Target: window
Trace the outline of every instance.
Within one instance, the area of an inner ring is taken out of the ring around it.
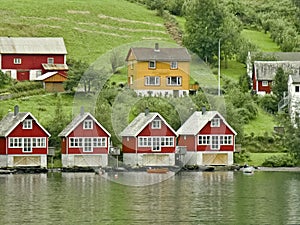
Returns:
[[[54,64],[54,58],[47,58],[47,63],[50,64]]]
[[[22,148],[23,144],[23,138],[9,138],[9,147],[12,148]]]
[[[300,92],[300,86],[295,86],[295,92],[298,93]]]
[[[23,141],[23,152],[32,152],[32,139],[30,138],[24,138]]]
[[[21,64],[22,62],[21,58],[14,58],[14,64]]]
[[[177,61],[172,61],[170,64],[170,68],[173,69],[177,69],[178,68],[178,64]]]
[[[149,60],[148,67],[150,69],[155,69],[156,67],[156,61],[152,60],[150,62]]]
[[[223,145],[232,145],[233,141],[233,139],[231,135],[223,135],[225,136],[220,136],[220,144]]]
[[[134,69],[134,65],[133,61],[130,61],[130,67],[132,71]]]
[[[84,141],[84,147],[83,151],[86,152],[92,152],[93,148],[92,147],[92,138],[85,138]]]
[[[32,129],[32,120],[30,119],[25,119],[23,122],[23,129]]]
[[[93,147],[106,147],[106,138],[104,137],[100,137],[102,138],[93,138]]]
[[[36,73],[36,77],[38,77],[42,75],[42,71],[41,70],[37,70]]]
[[[220,127],[220,118],[213,118],[211,121],[211,127]]]
[[[158,137],[152,137],[152,151],[160,151],[161,149],[160,142],[160,138]]]
[[[174,145],[174,137],[161,137],[161,146],[169,147],[173,147]]]
[[[46,147],[46,138],[32,138],[32,146],[33,148],[38,147]]]
[[[83,123],[83,129],[93,129],[93,121],[91,120],[85,120]]]
[[[262,81],[262,86],[266,87],[267,85],[268,87],[268,81]]]
[[[178,86],[180,86],[182,84],[181,77],[167,77],[167,85]]]
[[[134,84],[133,83],[133,75],[131,75],[130,78],[130,85]]]
[[[161,127],[161,120],[153,120],[151,124],[151,128],[154,129],[160,129]]]
[[[156,76],[146,76],[145,79],[145,83],[146,87],[147,85],[151,86],[149,85],[158,86],[160,85],[160,77]]]
[[[214,150],[219,150],[220,149],[219,136],[211,136],[211,149]]]
[[[210,136],[204,135],[199,135],[198,138],[198,144],[201,145],[206,145],[210,144]]]
[[[70,147],[83,147],[83,138],[70,138],[69,148]]]

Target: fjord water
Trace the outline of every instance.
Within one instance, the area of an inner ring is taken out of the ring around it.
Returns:
[[[148,175],[142,172],[130,174],[126,184],[126,173],[110,174],[102,176],[91,173],[62,173],[0,175],[0,224],[147,224],[258,224],[300,224],[300,172],[265,172],[261,171],[251,175],[246,175],[240,172],[181,172],[169,177],[158,180],[160,182],[147,183]],[[150,179],[155,180],[162,174],[152,174]],[[138,185],[134,185],[136,181],[139,181]]]

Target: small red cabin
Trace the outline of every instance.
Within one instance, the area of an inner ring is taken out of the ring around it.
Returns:
[[[81,112],[78,116],[74,118],[72,122],[58,135],[61,137],[61,143],[62,163],[63,167],[76,167],[74,166],[83,167],[103,167],[107,166],[108,162],[108,156],[110,145],[110,133],[89,113]]]
[[[236,133],[230,125],[226,121],[223,116],[216,111],[207,111],[203,110],[203,112],[195,111],[185,122],[178,130],[177,132],[179,136],[178,139],[178,146],[185,146],[187,150],[187,153],[185,157],[185,163],[192,165],[228,165],[233,164],[233,153],[235,150],[235,139]]]
[[[29,112],[19,112],[18,108],[16,105],[14,112],[9,114],[3,118],[0,122],[0,166],[3,167],[33,166],[39,166],[43,168],[47,168],[48,140],[50,134],[41,126],[36,118]]]
[[[172,128],[162,117],[159,113],[152,113],[147,112],[141,113],[121,132],[122,141],[123,162],[128,165],[153,166],[175,166],[175,156],[176,140],[177,134]]]
[[[67,51],[64,42],[63,38],[58,38],[18,37],[0,37],[0,70],[7,74],[12,78],[20,81],[27,80],[34,80],[38,77],[47,72],[51,72],[56,71],[61,74],[66,75],[68,68],[66,64],[66,59]]]

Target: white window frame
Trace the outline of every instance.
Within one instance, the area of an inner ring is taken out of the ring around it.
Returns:
[[[156,61],[154,60],[150,60],[148,63],[148,68],[151,69],[156,69]]]
[[[9,147],[12,148],[22,148],[23,146],[23,138],[9,138]]]
[[[220,150],[220,136],[214,135],[212,135],[211,138],[211,142],[210,147],[211,145],[211,150]]]
[[[145,76],[145,86],[160,86],[160,77],[158,76]]]
[[[221,136],[220,137],[220,145],[232,145],[233,143],[233,136],[231,135],[223,135]]]
[[[170,86],[181,86],[182,84],[182,77],[180,76],[171,76],[167,77],[167,85]],[[175,82],[175,83],[172,82],[176,81]]]
[[[220,118],[213,118],[211,121],[211,127],[220,127]]]
[[[23,141],[22,152],[27,153],[33,152],[32,151],[32,138],[23,138]]]
[[[84,139],[83,144],[83,152],[93,152],[93,138],[87,137],[89,138],[84,138],[83,141]]]
[[[79,137],[70,137],[69,140],[69,147],[74,148],[82,148],[83,146],[83,138]]]
[[[269,82],[267,81],[262,81],[262,86],[265,87],[269,86]]]
[[[107,138],[105,137],[94,137],[93,140],[93,146],[94,148],[107,147]]]
[[[14,64],[22,64],[22,59],[20,58],[14,58]]]
[[[152,143],[151,150],[154,152],[160,152],[161,150],[161,146],[160,137],[152,137]]]
[[[23,122],[23,129],[32,129],[32,119],[25,119]]]
[[[151,124],[151,128],[154,129],[161,129],[161,120],[156,119],[152,121]]]
[[[54,58],[52,57],[48,57],[47,60],[47,64],[54,64]]]
[[[138,147],[151,147],[151,150],[154,151],[161,151],[161,147],[174,147],[174,137],[170,136],[163,136],[161,137],[157,136],[153,137],[143,136],[139,136],[138,139]],[[157,145],[154,145],[155,144]]]
[[[178,69],[178,62],[176,61],[171,61],[170,64],[170,68],[173,69]]]
[[[93,120],[87,119],[88,120],[84,120],[83,123],[83,129],[85,130],[89,130],[93,129]]]
[[[198,135],[198,145],[209,145],[210,143],[210,138],[211,140],[210,135]]]
[[[46,147],[46,138],[42,137],[43,138],[37,137],[36,138],[32,138],[32,147],[35,148],[41,148]]]

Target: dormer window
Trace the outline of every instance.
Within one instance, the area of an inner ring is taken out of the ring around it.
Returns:
[[[161,120],[153,120],[152,123],[152,127],[151,125],[152,129],[160,129],[161,127]]]
[[[27,119],[23,121],[23,129],[32,129],[32,120],[31,119]]]
[[[220,118],[213,118],[211,121],[211,127],[220,127]]]
[[[52,58],[47,58],[47,63],[50,64],[54,64],[54,58],[50,57]]]
[[[178,64],[177,61],[172,61],[170,64],[170,68],[173,69],[177,69],[178,68]]]
[[[93,121],[91,120],[85,120],[83,123],[83,129],[93,129]]]
[[[150,62],[149,60],[148,67],[150,69],[155,69],[156,67],[156,61],[155,60],[151,60]]]

